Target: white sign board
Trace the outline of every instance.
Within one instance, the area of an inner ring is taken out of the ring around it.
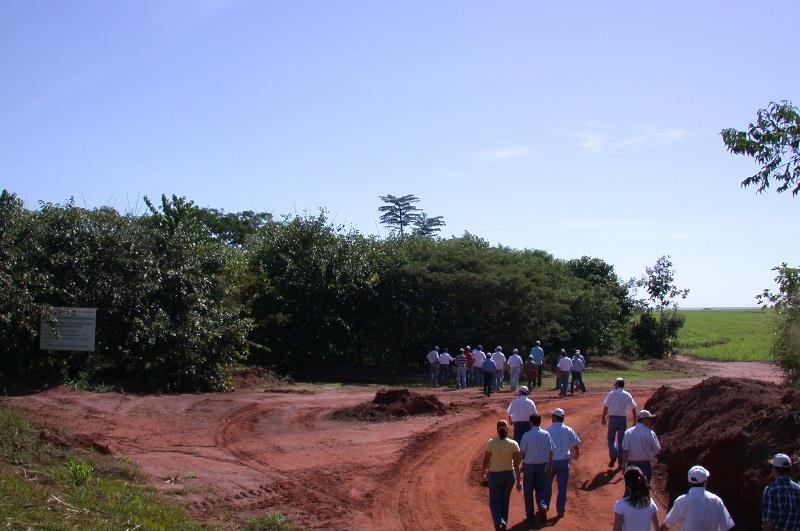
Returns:
[[[40,327],[40,350],[95,351],[96,308],[85,308],[51,307],[50,309],[56,320],[55,329],[43,316]]]

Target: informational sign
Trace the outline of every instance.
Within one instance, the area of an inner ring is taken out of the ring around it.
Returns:
[[[96,308],[49,307],[49,309],[56,321],[52,324],[43,316],[40,327],[40,350],[95,351]]]

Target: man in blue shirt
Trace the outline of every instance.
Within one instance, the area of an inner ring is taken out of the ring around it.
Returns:
[[[546,493],[546,482],[548,475],[552,473],[554,446],[550,433],[540,428],[541,422],[541,416],[533,413],[530,417],[531,429],[523,435],[520,444],[520,455],[523,465],[523,492],[527,524],[533,524],[533,513],[538,508],[541,522],[546,521],[547,502]]]
[[[482,364],[483,382],[483,388],[485,396],[490,397],[492,389],[494,385],[494,373],[496,369],[496,364],[490,357],[486,357]]]
[[[532,358],[537,370],[537,384],[540,388],[542,384],[542,372],[544,360],[544,352],[540,345],[540,341],[536,341],[535,346],[531,350],[529,354]]]
[[[769,461],[772,466],[774,482],[767,486],[764,490],[762,500],[762,527],[764,531],[771,531],[794,530],[800,529],[800,484],[793,482],[791,478],[792,460],[787,454],[778,453]]]
[[[552,479],[556,479],[558,487],[558,493],[556,507],[559,518],[564,517],[567,494],[567,486],[569,475],[571,457],[577,460],[579,456],[580,439],[572,428],[564,424],[565,411],[559,407],[552,412],[552,424],[547,429],[551,436],[555,448],[553,455],[552,475],[546,483],[546,502],[549,507],[552,495]]]

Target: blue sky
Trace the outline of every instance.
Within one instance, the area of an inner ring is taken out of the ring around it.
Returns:
[[[545,250],[562,259],[594,255],[612,263],[622,278],[638,276],[662,254],[671,254],[680,286],[692,289],[684,307],[754,306],[753,294],[772,284],[772,267],[784,261],[800,264],[800,198],[739,188],[739,182],[757,168],[751,160],[727,154],[718,134],[723,127],[744,128],[769,101],[787,99],[800,105],[800,74],[794,65],[797,43],[793,24],[800,16],[797,1],[627,2],[398,2],[197,0],[81,1],[0,2],[0,176],[0,186],[19,194],[31,208],[40,200],[59,202],[71,196],[87,207],[110,205],[124,211],[141,209],[141,195],[181,194],[202,205],[233,211],[250,209],[278,214],[328,209],[336,222],[370,233],[385,234],[378,222],[379,195],[416,193],[425,212],[446,217],[445,236],[469,231],[494,243]]]

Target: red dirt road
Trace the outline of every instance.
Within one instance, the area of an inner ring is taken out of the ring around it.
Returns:
[[[114,455],[135,461],[158,489],[169,492],[199,520],[233,528],[252,517],[272,512],[282,512],[299,525],[314,529],[412,530],[427,529],[492,529],[485,488],[479,484],[479,465],[485,442],[494,434],[495,419],[505,418],[505,408],[513,396],[509,391],[484,399],[476,389],[437,392],[444,404],[455,403],[456,411],[445,416],[425,416],[393,422],[371,423],[332,420],[331,411],[373,399],[375,388],[352,388],[290,392],[237,391],[232,393],[141,396],[81,392],[63,388],[29,396],[4,399],[2,403],[25,411],[48,426],[106,445]],[[582,439],[581,458],[572,464],[566,518],[547,523],[562,530],[611,528],[613,502],[622,495],[621,473],[609,470],[604,428],[600,425],[601,401],[608,388],[592,390],[584,395],[559,399],[555,391],[535,391],[532,396],[543,413],[562,406],[567,412],[566,423],[574,428]],[[778,374],[767,364],[703,364],[696,378],[668,383],[683,386],[697,382],[703,372],[729,376],[743,376],[777,380]],[[523,529],[522,494],[514,492],[510,515],[512,529]],[[651,385],[630,389],[641,407],[656,387]]]

